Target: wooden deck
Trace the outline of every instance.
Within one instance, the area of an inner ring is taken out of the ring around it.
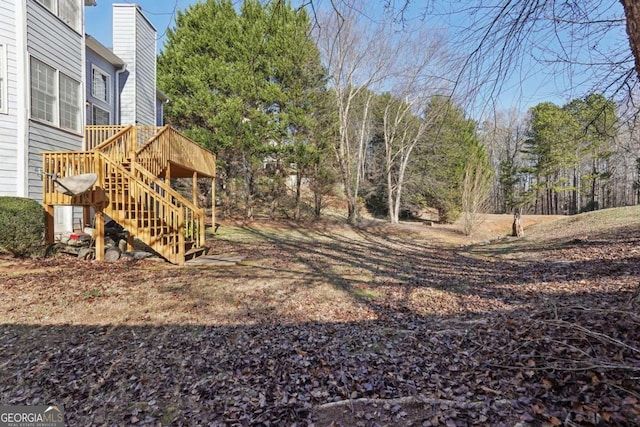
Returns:
[[[43,152],[43,199],[47,217],[47,240],[53,241],[53,205],[84,206],[87,223],[89,207],[95,208],[96,260],[102,260],[104,255],[104,219],[106,214],[128,230],[130,239],[138,238],[167,260],[175,264],[182,265],[186,259],[206,253],[205,240],[205,212],[197,204],[197,178],[210,178],[215,189],[216,158],[214,154],[198,145],[171,127],[101,126],[88,126],[85,130],[85,151],[71,152]],[[88,192],[75,196],[65,195],[56,190],[56,181],[60,178],[94,172],[98,178],[96,184]],[[171,177],[176,178],[193,178],[193,199],[189,200],[170,187]],[[210,222],[215,224],[215,208]],[[212,202],[216,196],[212,190]]]

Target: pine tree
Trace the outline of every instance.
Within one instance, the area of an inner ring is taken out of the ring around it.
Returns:
[[[462,210],[462,198],[465,170],[467,162],[481,145],[476,132],[476,125],[474,121],[465,117],[464,111],[452,103],[449,99],[440,97],[433,97],[425,111],[425,116],[430,124],[424,135],[424,141],[421,145],[416,147],[415,161],[412,168],[408,196],[414,200],[438,209],[440,220],[446,222],[453,222],[458,218]],[[484,154],[486,162],[486,152],[482,150]]]
[[[230,0],[209,0],[194,5],[177,15],[175,28],[168,31],[165,47],[158,61],[159,87],[172,99],[166,109],[168,122],[181,129],[194,140],[217,153],[225,200],[240,202],[248,217],[252,216],[255,199],[260,189],[266,189],[272,198],[282,193],[284,182],[281,178],[289,172],[284,160],[291,152],[290,145],[307,140],[313,106],[307,95],[324,87],[324,78],[317,48],[310,37],[310,19],[304,10],[294,9],[289,2],[274,2],[264,5],[257,0],[246,0],[237,11]]]

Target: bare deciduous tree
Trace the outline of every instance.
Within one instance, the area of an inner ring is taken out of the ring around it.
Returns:
[[[335,146],[335,153],[341,175],[348,207],[348,221],[355,224],[360,218],[359,195],[360,187],[364,176],[367,148],[372,135],[372,102],[375,95],[392,72],[398,53],[392,37],[385,37],[389,28],[383,23],[374,23],[358,12],[354,2],[334,3],[334,8],[328,12],[319,12],[315,15],[318,21],[315,30],[316,39],[331,79],[330,86],[334,90],[338,121],[338,136]]]
[[[524,166],[522,155],[522,149],[526,136],[526,116],[513,109],[507,112],[497,112],[481,124],[480,134],[481,140],[487,151],[492,166],[495,171],[491,197],[493,211],[503,213],[510,212],[521,201],[526,184],[524,180],[525,176],[519,173],[518,169]]]
[[[487,196],[492,184],[492,179],[494,175],[494,171],[486,162],[487,158],[479,154],[471,156],[466,163],[462,187],[462,210],[463,232],[466,236],[471,236],[478,226],[483,220],[483,215],[486,211],[487,206]]]
[[[387,187],[388,216],[391,223],[398,223],[404,182],[411,155],[416,145],[423,141],[424,130],[431,124],[431,117],[425,113],[428,98],[434,94],[441,94],[447,83],[442,76],[446,74],[448,61],[444,39],[432,33],[428,34],[423,33],[415,37],[406,37],[398,47],[399,57],[405,59],[395,67],[397,72],[393,79],[394,83],[390,96],[386,97],[383,114],[383,133],[385,152],[385,171]],[[430,115],[437,114],[435,110]]]

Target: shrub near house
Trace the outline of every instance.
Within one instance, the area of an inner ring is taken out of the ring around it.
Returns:
[[[42,249],[43,235],[45,228],[45,222],[44,211],[41,205],[37,202],[31,199],[15,197],[0,197],[0,251],[5,251],[10,253],[17,257],[23,257],[32,255],[37,253]]]

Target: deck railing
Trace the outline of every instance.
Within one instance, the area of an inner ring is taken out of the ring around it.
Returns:
[[[97,167],[97,158],[99,154],[95,152],[47,152],[43,154],[43,171],[45,171],[43,185],[43,201],[45,205],[80,205],[85,206],[101,202],[97,199],[97,195],[92,192],[83,195],[73,196],[66,195],[61,192],[57,191],[56,179],[61,178],[88,173],[95,173],[99,175]]]
[[[100,160],[103,165],[102,169],[106,171],[104,185],[107,190],[107,197],[116,203],[110,203],[104,212],[169,261],[178,264],[184,263],[185,249],[185,225],[183,200],[167,198],[166,193],[170,188],[162,182],[157,182],[152,186],[145,182],[141,182],[135,175],[105,156],[100,156]]]
[[[196,171],[202,176],[215,177],[215,156],[211,152],[196,144],[188,138],[176,130],[168,126],[165,126],[145,143],[136,153],[135,157],[136,161],[154,175],[159,176],[163,173],[169,162]]]
[[[85,132],[85,139],[88,150],[98,150],[114,161],[122,163],[127,162],[137,162],[156,176],[162,176],[170,162],[186,169],[197,171],[201,176],[214,177],[216,172],[215,167],[215,156],[209,151],[196,144],[184,135],[169,126],[160,127],[150,126],[89,126]],[[105,137],[100,144],[96,142],[101,137]]]
[[[85,127],[84,138],[84,148],[86,151],[90,151],[107,141],[123,130],[133,126],[127,125],[92,125]]]

